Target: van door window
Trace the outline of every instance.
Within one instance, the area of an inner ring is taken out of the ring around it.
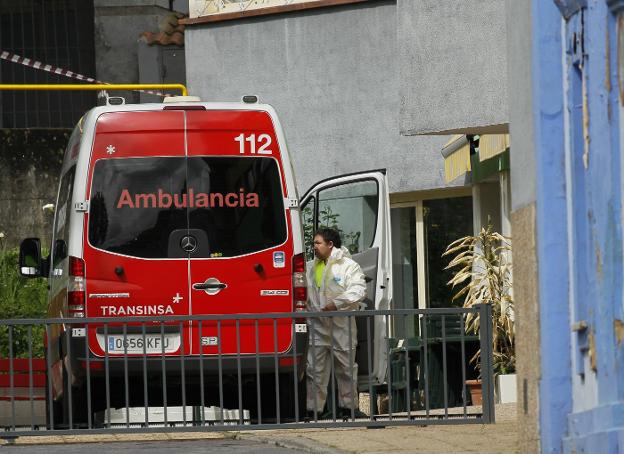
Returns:
[[[365,251],[371,247],[374,241],[378,203],[378,187],[376,181],[366,180],[328,188],[318,191],[318,225],[335,228],[340,232],[343,244],[353,254]]]
[[[277,163],[274,158],[254,157],[188,157],[189,192],[193,190],[194,204],[189,209],[189,227],[191,234],[198,233],[198,253],[195,257],[229,257],[252,253],[280,245],[286,241],[287,236],[286,221],[281,180]],[[200,197],[207,195],[207,200],[201,203]]]
[[[186,157],[159,157],[152,158],[102,159],[97,161],[94,168],[90,195],[89,218],[89,241],[92,246],[108,251],[135,257],[148,258],[161,258],[178,257],[169,246],[171,237],[175,236],[175,232],[187,230]]]
[[[74,183],[75,171],[75,166],[72,166],[61,178],[60,186],[55,215],[53,235],[54,239],[52,251],[53,260],[52,258],[53,267],[56,267],[67,255],[67,249],[66,245],[68,240],[69,232],[69,219],[71,208],[69,205],[71,202]]]
[[[273,158],[209,157],[158,157],[153,158],[101,159],[95,164],[89,210],[89,241],[92,246],[108,251],[130,256],[146,258],[206,257],[229,257],[246,254],[277,246],[286,241],[287,232],[281,180],[277,164]]]

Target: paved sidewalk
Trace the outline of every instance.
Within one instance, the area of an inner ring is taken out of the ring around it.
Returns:
[[[360,453],[369,454],[404,452],[415,453],[478,453],[489,454],[518,452],[516,416],[516,404],[496,405],[496,424],[488,425],[468,424],[401,427],[390,427],[382,429],[351,428],[347,429],[290,429],[263,431],[223,432],[182,432],[135,434],[103,434],[60,436],[62,435],[22,437],[14,441],[18,445],[39,444],[92,443],[131,441],[150,441],[232,439],[241,439],[254,440],[311,453],[326,454]],[[0,447],[7,442],[0,440]]]
[[[401,427],[390,427],[383,429],[352,428],[348,429],[312,429],[282,430],[255,432],[241,432],[239,437],[258,439],[281,446],[299,448],[303,451],[318,453],[361,453],[370,454],[403,452],[418,453],[478,453],[489,454],[518,452],[516,413],[516,404],[496,405],[496,424],[486,425],[471,424],[457,425],[440,425]]]

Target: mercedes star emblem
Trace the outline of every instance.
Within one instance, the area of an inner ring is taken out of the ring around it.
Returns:
[[[196,250],[197,246],[197,239],[193,236],[188,235],[183,237],[180,244],[182,249],[187,253],[191,253]]]

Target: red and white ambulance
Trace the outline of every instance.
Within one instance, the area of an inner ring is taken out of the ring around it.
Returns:
[[[284,135],[273,107],[255,102],[205,103],[191,97],[176,97],[162,104],[102,106],[90,110],[74,129],[64,157],[55,214],[50,257],[42,258],[39,239],[30,238],[22,242],[20,260],[21,273],[29,277],[46,276],[50,286],[48,318],[190,317],[170,323],[51,324],[46,337],[52,400],[49,405],[56,421],[84,423],[87,419],[86,407],[95,413],[107,407],[142,406],[145,386],[149,387],[149,402],[163,405],[162,387],[167,387],[167,405],[173,405],[184,394],[186,404],[198,404],[200,382],[205,388],[203,404],[239,407],[238,390],[243,389],[244,408],[260,409],[266,418],[276,413],[275,382],[278,378],[281,418],[294,415],[296,393],[300,410],[305,410],[305,355],[307,344],[305,321],[286,319],[199,321],[192,316],[302,312],[306,307],[304,228],[301,209],[305,209],[308,234],[321,222],[328,209],[348,237],[347,242],[370,278],[368,308],[387,309],[391,300],[388,191],[383,171],[345,176],[319,183],[300,202]],[[373,351],[359,353],[360,374],[383,381],[385,366],[384,348],[375,342]],[[384,337],[385,329],[379,318],[371,336]],[[367,331],[364,327],[357,336],[365,340]]]

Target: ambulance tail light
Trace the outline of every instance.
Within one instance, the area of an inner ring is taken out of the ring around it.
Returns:
[[[68,313],[70,317],[77,318],[85,318],[85,263],[83,259],[69,256],[68,296]]]
[[[83,259],[78,258],[70,256],[69,259],[69,276],[84,277],[85,275],[85,263]]]
[[[302,253],[294,256],[292,261],[293,273],[293,312],[304,312],[307,307],[307,280],[305,270],[306,266],[305,259],[305,255]],[[296,318],[294,323],[305,323],[305,319]]]

